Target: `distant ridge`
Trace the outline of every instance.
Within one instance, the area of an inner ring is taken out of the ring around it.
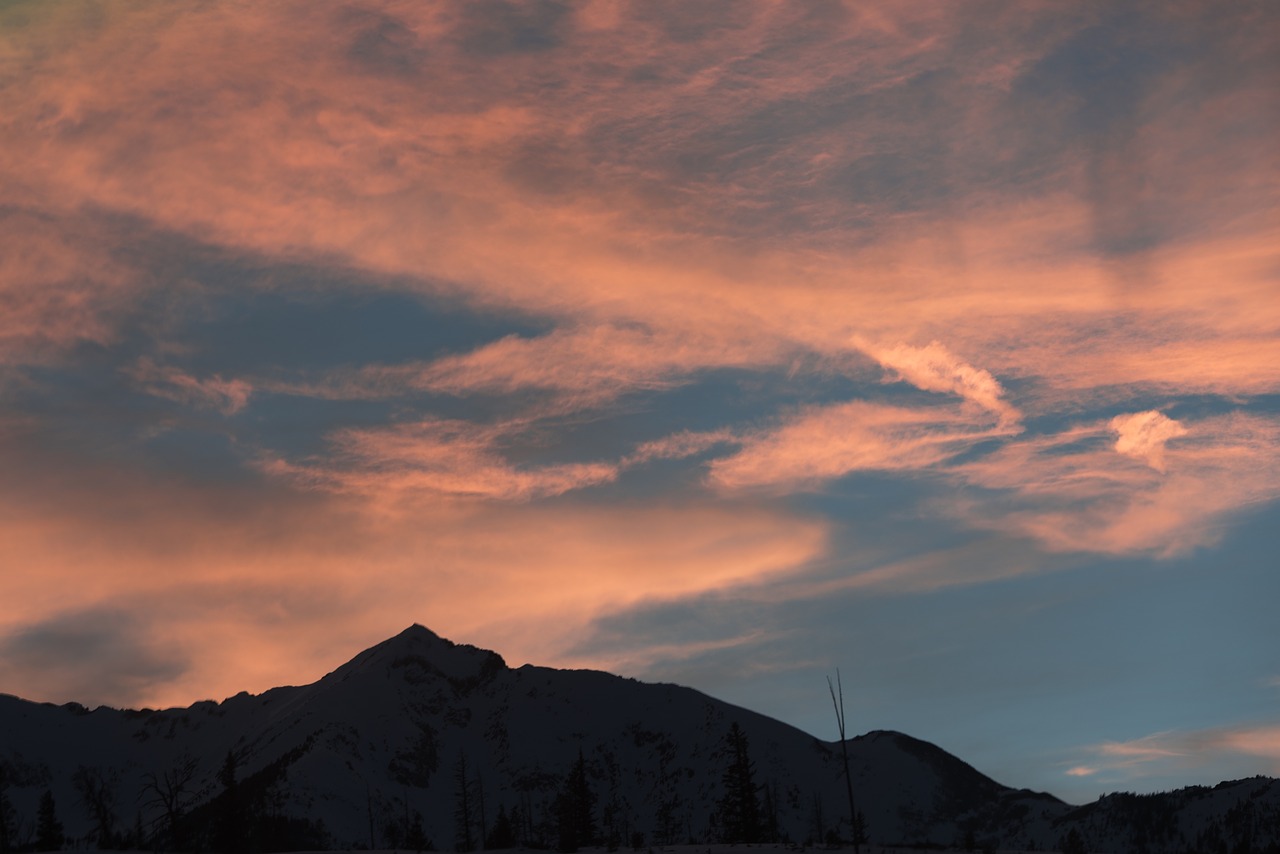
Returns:
[[[42,794],[50,791],[73,844],[202,850],[227,846],[228,827],[244,835],[235,843],[262,850],[337,847],[393,847],[426,841],[443,850],[478,841],[501,831],[508,843],[557,848],[563,841],[567,792],[586,791],[589,842],[626,847],[714,841],[726,835],[726,772],[733,756],[726,737],[735,722],[747,737],[760,810],[769,835],[799,843],[848,838],[850,831],[839,750],[793,727],[680,686],[647,684],[596,671],[565,671],[527,665],[512,670],[496,652],[450,641],[417,624],[360,653],[315,683],[161,711],[53,706],[0,695],[0,795],[11,808],[16,832],[32,828]],[[876,843],[1056,850],[1073,830],[1095,851],[1162,851],[1261,850],[1280,841],[1280,785],[1266,778],[1155,796],[1112,796],[1078,809],[1045,794],[1008,788],[930,743],[893,731],[874,731],[850,740],[854,788],[870,839]],[[456,819],[464,802],[469,821]]]

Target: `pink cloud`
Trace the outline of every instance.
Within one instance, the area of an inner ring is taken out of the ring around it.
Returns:
[[[733,455],[714,460],[710,465],[709,480],[717,488],[727,491],[758,488],[785,491],[807,487],[856,471],[919,470],[935,466],[978,441],[999,433],[972,425],[969,418],[956,411],[939,408],[909,409],[857,401],[847,403],[806,409],[786,419],[778,427],[740,436],[741,449]]]
[[[717,367],[766,365],[778,356],[766,348],[698,333],[694,328],[681,335],[670,329],[658,332],[637,328],[625,328],[606,323],[558,329],[539,337],[509,336],[466,353],[445,356],[431,362],[372,366],[336,374],[318,385],[274,384],[279,390],[323,397],[373,397],[423,391],[452,393],[461,396],[484,393],[503,394],[532,389],[554,392],[570,408],[596,406],[629,392],[667,389],[686,381],[693,372]]]
[[[1118,453],[1146,460],[1153,469],[1161,472],[1165,471],[1164,454],[1165,443],[1171,439],[1187,435],[1187,431],[1181,424],[1157,411],[1151,411],[1119,415],[1111,419],[1109,426],[1118,435],[1114,447]]]
[[[1086,764],[1067,770],[1067,774],[1078,776],[1101,773],[1119,774],[1127,778],[1147,776],[1178,770],[1182,771],[1199,768],[1221,761],[1224,753],[1255,761],[1260,773],[1274,774],[1280,767],[1280,726],[1269,724],[1253,724],[1243,723],[1199,730],[1162,732],[1126,741],[1101,743],[1082,749],[1092,757]]]
[[[60,358],[74,345],[85,342],[108,343],[115,337],[114,318],[143,289],[136,280],[138,273],[112,255],[109,248],[120,235],[82,216],[47,216],[34,211],[0,210],[0,365],[42,363]]]
[[[1148,464],[1152,446],[1143,444],[1141,424],[1155,423],[1157,434],[1173,429],[1139,412],[1137,421],[1125,421],[1135,454],[1120,453],[1102,441],[1114,428],[1098,423],[1051,436],[1012,442],[983,458],[954,467],[951,472],[960,482],[996,491],[990,499],[946,499],[943,508],[971,525],[1030,537],[1052,551],[1137,552],[1173,555],[1216,542],[1231,515],[1279,497],[1280,454],[1276,452],[1280,426],[1273,418],[1235,414],[1186,422],[1184,438],[1177,446],[1164,448],[1163,470]]]
[[[32,364],[117,335],[120,316],[158,285],[121,258],[148,261],[125,222],[190,239],[229,254],[343,267],[401,290],[458,297],[476,310],[534,315],[556,329],[538,338],[513,337],[435,362],[347,367],[295,391],[331,396],[552,391],[569,411],[594,407],[632,389],[662,390],[711,368],[819,369],[873,380],[878,369],[961,404],[915,410],[864,401],[803,409],[767,424],[658,438],[619,460],[518,464],[511,449],[542,413],[524,412],[493,428],[440,419],[338,432],[328,458],[266,462],[269,490],[287,506],[257,523],[210,497],[105,476],[87,498],[68,485],[37,512],[27,492],[7,491],[0,543],[25,569],[3,577],[8,625],[131,594],[194,609],[215,590],[251,590],[266,577],[335,591],[323,604],[261,592],[255,605],[164,628],[178,642],[211,630],[225,656],[183,685],[263,687],[295,664],[418,619],[481,642],[518,637],[521,649],[549,648],[519,613],[564,613],[569,632],[608,599],[690,594],[783,571],[823,552],[825,525],[765,507],[540,510],[535,500],[613,481],[626,466],[720,449],[707,475],[719,498],[806,490],[855,471],[948,472],[956,492],[938,504],[954,518],[1059,551],[1174,554],[1214,541],[1231,515],[1277,496],[1276,423],[1260,415],[1183,420],[1186,434],[1099,422],[1047,437],[1013,437],[1030,417],[1072,415],[1100,401],[1130,411],[1154,393],[1243,396],[1280,391],[1280,313],[1271,82],[1262,78],[1197,97],[1201,69],[1191,68],[1138,97],[1132,147],[1145,171],[1113,198],[1114,212],[1153,215],[1167,238],[1131,261],[1101,257],[1092,247],[1109,214],[1090,195],[1091,147],[1035,166],[1037,177],[1001,184],[990,176],[1024,174],[1017,77],[1101,14],[1092,8],[1012,5],[993,11],[976,46],[966,12],[936,2],[867,4],[814,21],[800,4],[743,5],[698,43],[674,39],[641,8],[593,4],[575,13],[558,49],[477,56],[464,50],[466,6],[396,1],[348,9],[310,4],[30,4],[0,9],[0,207],[12,211],[0,229],[0,365]],[[847,183],[860,164],[898,155],[916,167],[910,141],[933,135],[907,84],[940,77],[956,81],[937,178],[947,190],[925,209],[904,209]],[[234,413],[271,377],[197,376],[149,363],[140,379],[154,394]],[[949,582],[938,560],[881,565],[857,578],[867,588],[931,589]],[[363,13],[395,20],[401,54],[373,58],[356,51]],[[1261,28],[1243,27],[1216,51],[1255,58],[1275,48]],[[867,109],[841,124],[831,99],[870,103],[886,92],[903,108]],[[308,630],[287,638],[276,609],[308,614]],[[329,631],[337,599],[363,607],[339,632]],[[985,439],[1000,447],[976,461],[955,458]],[[1100,164],[1107,178],[1123,174],[1124,158]],[[1045,103],[1049,125],[1070,105]]]
[[[128,373],[133,380],[141,385],[151,394],[178,402],[216,409],[226,415],[235,414],[246,406],[253,389],[250,383],[237,379],[226,380],[217,375],[202,380],[175,367],[158,365],[152,360],[144,357]]]
[[[937,340],[924,347],[914,347],[901,343],[889,348],[872,346],[862,342],[856,342],[858,347],[902,379],[924,390],[955,394],[999,416],[1001,425],[1005,427],[1016,426],[1020,418],[1019,412],[1004,399],[1005,391],[1000,384],[988,371],[976,368],[958,358]]]
[[[839,575],[831,578],[807,578],[785,579],[760,591],[767,601],[818,599],[850,591],[863,591],[869,593],[929,593],[952,587],[983,583],[1050,570],[1054,564],[1028,548],[1021,548],[1000,537],[989,537],[958,546],[943,548],[904,558],[889,560],[873,554],[859,558],[846,554]]]
[[[882,154],[883,140],[912,136],[910,118],[873,112],[860,118],[859,133],[819,125],[748,162],[726,182],[679,171],[677,154],[706,149],[706,137],[747,126],[763,104],[789,105],[839,89],[869,97],[939,68],[969,86],[954,131],[957,166],[1001,148],[989,138],[1012,79],[1097,14],[1035,8],[1002,11],[983,45],[967,43],[965,15],[924,4],[880,4],[814,21],[788,7],[753,7],[697,45],[667,38],[662,23],[625,9],[584,8],[564,30],[562,50],[475,58],[452,39],[465,16],[455,7],[376,3],[361,14],[392,16],[404,51],[396,63],[362,62],[351,44],[365,17],[284,3],[230,13],[215,4],[181,13],[146,3],[108,10],[97,27],[73,9],[33,13],[12,50],[24,84],[0,92],[5,185],[56,217],[88,207],[142,219],[222,246],[276,258],[333,261],[398,277],[396,286],[459,295],[476,306],[531,312],[566,324],[543,339],[511,339],[435,363],[358,369],[312,384],[316,393],[375,393],[379,387],[461,392],[580,386],[584,404],[613,387],[662,388],[694,372],[723,365],[782,366],[804,352],[847,366],[857,359],[849,338],[894,343],[871,351],[886,369],[923,388],[959,396],[1013,424],[1028,407],[995,378],[1033,379],[1036,399],[1063,406],[1102,387],[1160,384],[1231,394],[1280,389],[1275,344],[1273,212],[1255,197],[1221,234],[1196,233],[1145,254],[1144,275],[1160,289],[1121,289],[1113,266],[1084,250],[1096,227],[1094,206],[1078,191],[1071,162],[1055,180],[1007,190],[956,177],[957,202],[879,220],[873,242],[849,223],[875,213],[844,197],[787,195],[832,180],[858,159]],[[1141,129],[1153,183],[1191,195],[1168,207],[1200,210],[1205,197],[1227,211],[1240,188],[1274,184],[1245,131],[1207,145],[1214,122],[1164,119]],[[1257,115],[1266,87],[1248,86],[1223,99],[1177,99],[1174,91],[1151,93],[1206,118]],[[805,220],[803,229],[765,235],[749,218],[776,205]],[[628,86],[632,72],[670,69],[666,86]],[[109,333],[110,315],[95,309],[90,318]],[[585,65],[602,70],[588,79],[575,72]]]
[[[119,685],[115,696],[74,696],[84,702],[166,705],[317,678],[360,648],[413,621],[424,622],[443,634],[501,650],[512,662],[573,663],[563,652],[602,614],[646,600],[693,595],[795,570],[824,553],[829,529],[824,522],[776,508],[755,505],[697,502],[661,507],[638,504],[616,507],[561,501],[551,508],[529,503],[459,501],[439,494],[391,514],[361,495],[201,486],[88,464],[67,476],[35,459],[17,460],[6,446],[6,465],[23,478],[0,483],[0,538],[10,570],[0,578],[0,633],[5,634],[82,612],[114,610],[136,618],[138,643],[187,662],[181,673],[146,687]],[[35,673],[4,671],[5,691],[63,702],[74,686]]]
[[[299,465],[276,459],[263,462],[264,471],[320,488],[367,496],[377,504],[390,506],[432,496],[520,501],[559,495],[572,490],[609,482],[619,475],[616,463],[572,463],[517,467],[506,461],[500,450],[503,442],[529,425],[516,423],[485,426],[454,420],[428,419],[417,422],[376,428],[342,430],[330,437],[337,451],[332,461]]]
[[[699,454],[723,444],[738,442],[737,438],[731,431],[722,430],[706,432],[695,432],[685,431],[642,444],[623,461],[628,465],[635,465],[659,459],[680,459]]]

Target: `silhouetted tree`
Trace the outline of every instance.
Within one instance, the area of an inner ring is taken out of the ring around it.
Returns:
[[[660,746],[658,757],[658,800],[655,818],[655,843],[661,847],[677,843],[680,829],[679,815],[683,806],[681,802],[674,772],[671,767],[671,758],[674,754],[674,745],[665,740]]]
[[[186,846],[182,831],[182,821],[185,811],[192,803],[191,785],[195,777],[198,765],[195,758],[185,753],[174,765],[159,773],[149,772],[143,776],[143,795],[149,795],[143,806],[159,808],[164,817],[167,847],[173,850],[183,850]],[[142,841],[139,827],[137,845],[141,848]]]
[[[761,842],[778,842],[780,837],[776,801],[776,787],[767,783],[762,789]]]
[[[462,852],[471,851],[476,847],[472,830],[474,819],[472,799],[472,786],[467,769],[465,753],[461,753],[455,768],[454,776],[455,792],[454,810],[455,830],[455,850]]]
[[[584,755],[579,749],[579,755],[566,780],[557,801],[557,811],[559,838],[559,851],[566,852],[577,851],[580,846],[594,844],[596,840],[596,829],[594,813],[596,799],[587,778]]]
[[[1062,854],[1087,854],[1087,846],[1085,841],[1078,829],[1073,827],[1069,831],[1064,838],[1061,846]]]
[[[432,844],[424,832],[421,812],[414,811],[405,835],[404,844],[406,848],[410,848],[418,853],[431,848]]]
[[[9,772],[5,763],[0,760],[0,854],[9,854],[16,845],[16,813],[8,796]]]
[[[223,790],[215,800],[214,825],[214,849],[225,853],[245,851],[248,841],[248,817],[237,776],[239,760],[230,749],[218,774],[218,781],[223,785]]]
[[[762,840],[760,810],[754,778],[754,763],[750,760],[748,739],[738,723],[734,721],[726,737],[730,761],[722,778],[724,793],[720,806],[722,841],[730,843],[754,843]]]
[[[851,840],[855,847],[855,851],[859,850],[860,846],[869,842],[866,826],[866,821],[864,813],[860,810],[854,812],[851,833]]]
[[[483,777],[477,772],[474,782],[475,799],[478,809],[478,832],[475,837],[482,851],[486,846],[486,842],[488,831],[485,796]]]
[[[515,847],[517,843],[513,823],[503,805],[499,805],[499,809],[492,828],[485,842],[485,847],[489,849],[506,849]]]
[[[116,818],[115,811],[116,789],[119,776],[115,773],[81,765],[73,772],[71,780],[80,798],[80,803],[85,807],[94,826],[94,832],[99,849],[118,847],[115,829]]]
[[[820,844],[824,840],[826,832],[823,801],[820,794],[815,792],[813,796],[811,815],[812,822],[811,833],[811,842]]]
[[[608,787],[608,794],[601,811],[601,823],[599,834],[608,851],[616,851],[630,835],[631,825],[628,804],[622,796],[620,790],[621,769],[612,751],[605,750],[602,754],[602,760]]]
[[[847,747],[846,720],[843,702],[843,691],[838,669],[837,680],[834,686],[828,676],[828,684],[837,720],[840,739],[849,810],[851,837],[855,854],[860,854],[860,845],[867,841],[866,822],[862,813],[856,810]]]
[[[62,822],[57,819],[56,804],[51,791],[46,789],[40,799],[37,816],[36,851],[56,851],[61,849],[65,839]]]

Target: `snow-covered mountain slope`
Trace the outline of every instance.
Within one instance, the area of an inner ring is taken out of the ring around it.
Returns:
[[[839,744],[824,743],[792,727],[677,685],[647,684],[594,671],[567,671],[529,666],[511,670],[496,653],[452,643],[417,625],[364,652],[314,684],[160,711],[52,706],[0,695],[0,784],[16,818],[15,834],[33,838],[40,796],[51,790],[68,835],[86,842],[108,830],[121,838],[140,832],[152,843],[215,847],[253,812],[259,847],[398,844],[417,825],[438,848],[454,848],[464,785],[474,841],[493,831],[500,813],[512,821],[516,840],[556,845],[557,798],[579,757],[594,800],[591,816],[599,839],[628,846],[711,840],[723,833],[724,774],[732,759],[726,736],[736,722],[747,736],[765,815],[775,816],[778,833],[796,842],[850,833]],[[1077,810],[1047,795],[1008,789],[933,745],[893,732],[873,732],[849,741],[855,798],[875,842],[957,844],[967,836],[1009,847],[1055,848],[1068,826],[1078,824],[1098,851],[1115,833],[1106,802]],[[1266,797],[1250,794],[1250,803],[1274,804],[1280,791],[1272,784]]]

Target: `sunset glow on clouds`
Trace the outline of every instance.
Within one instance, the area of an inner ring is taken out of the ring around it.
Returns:
[[[1275,530],[1280,529],[1280,191],[1277,14],[1265,4],[747,3],[585,2],[107,3],[7,3],[0,23],[0,691],[54,700],[164,705],[310,679],[414,621],[521,662],[626,668],[629,676],[686,680],[827,736],[821,673],[838,665],[866,687],[856,727],[900,728],[956,751],[1004,782],[1073,794],[1079,774],[1038,778],[1008,757],[1123,743],[1136,731],[1271,731],[1276,698],[1258,685],[1277,670],[1275,629],[1215,612],[1194,620],[1197,657],[1180,675],[1220,703],[1167,704],[1144,730],[1142,701],[1045,736],[1061,709],[1111,702],[1123,681],[1174,684],[1150,638],[1184,636],[1186,620],[1149,604],[1177,589],[1198,603],[1276,601]],[[966,720],[921,716],[922,699],[946,691],[938,657],[971,678]],[[1064,634],[997,638],[988,627],[1040,612]],[[818,691],[812,704],[778,699],[803,679]],[[1044,685],[1004,648],[1033,649]],[[1211,676],[1227,658],[1239,678],[1226,687]],[[953,633],[934,643],[910,614]],[[1127,666],[1077,670],[1078,655]],[[1060,621],[1088,600],[1079,629]],[[994,750],[987,725],[1009,736]]]

